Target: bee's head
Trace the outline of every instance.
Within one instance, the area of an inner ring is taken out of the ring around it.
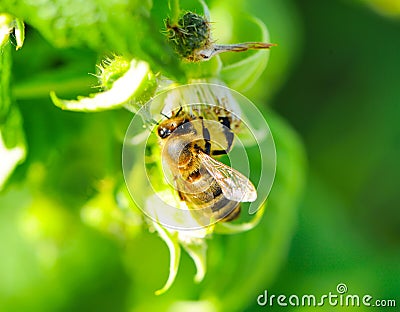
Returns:
[[[157,130],[158,134],[158,135],[161,139],[165,139],[166,138],[180,126],[186,122],[188,121],[185,118],[181,117],[174,117],[160,123]]]

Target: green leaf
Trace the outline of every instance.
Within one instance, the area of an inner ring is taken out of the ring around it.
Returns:
[[[21,20],[17,18],[14,21],[14,31],[16,42],[16,48],[17,50],[21,48],[22,48],[25,38],[25,26],[22,20]]]
[[[18,1],[18,2],[3,0],[2,6],[13,15],[23,19],[29,24],[38,29],[44,37],[56,46],[63,47],[83,44],[95,49],[110,45],[124,49],[125,40],[117,41],[118,33],[126,29],[128,20],[135,20],[135,16],[132,12],[148,13],[149,9],[146,5],[145,1],[133,3],[121,0],[105,1],[87,0],[84,5],[79,1],[75,0],[67,1],[60,0],[39,2],[25,1]],[[136,26],[140,26],[139,22]]]
[[[160,295],[166,292],[172,285],[174,281],[178,271],[180,259],[180,254],[181,250],[180,246],[178,242],[178,233],[171,234],[166,230],[159,224],[157,222],[153,222],[152,224],[160,236],[164,241],[166,243],[170,253],[170,257],[169,274],[168,278],[164,286],[160,289],[154,292],[156,295]]]
[[[260,76],[266,67],[268,62],[269,56],[269,51],[263,50],[259,50],[237,62],[223,67],[221,71],[220,76],[230,87],[238,91],[243,92],[249,89]],[[261,33],[261,37],[259,41],[265,42],[269,42],[269,36],[268,31],[266,27],[263,22],[258,19],[253,17],[248,20],[254,23],[259,29]]]
[[[194,278],[194,282],[198,283],[202,281],[206,273],[207,269],[207,264],[206,260],[207,256],[206,251],[207,253],[207,246],[206,242],[202,239],[201,239],[197,242],[193,242],[193,241],[189,243],[185,242],[181,242],[182,245],[189,255],[193,260],[195,264],[197,272]]]
[[[8,14],[0,14],[0,48],[2,47],[8,42],[9,36],[12,30],[12,26],[13,18]]]
[[[4,189],[3,188],[5,183],[14,170],[16,166],[24,160],[26,155],[26,150],[25,143],[23,139],[23,135],[20,123],[18,126],[6,124],[5,126],[3,125],[0,129],[0,190]],[[18,136],[21,140],[12,147],[7,147],[7,138],[10,133]],[[16,118],[20,120],[20,116]],[[17,131],[16,134],[12,132]],[[18,114],[15,110],[15,114]]]
[[[54,92],[49,93],[54,104],[64,110],[77,111],[92,112],[101,111],[119,108],[121,107],[134,97],[139,96],[143,86],[147,81],[148,76],[149,78],[150,70],[148,64],[142,61],[132,60],[128,71],[121,77],[114,82],[111,89],[86,97],[80,97],[76,100],[63,100],[58,98]]]
[[[25,37],[24,24],[20,19],[14,17],[9,14],[5,13],[0,13],[0,47],[4,46],[8,41],[10,34],[14,31],[15,38],[16,42],[16,51],[22,47]]]
[[[40,2],[22,1],[16,2],[9,0],[4,0],[1,5],[3,9],[26,21],[29,25],[37,29],[45,39],[58,48],[75,47],[88,47],[97,52],[114,53],[147,61],[155,73],[160,71],[177,80],[183,81],[185,76],[180,66],[179,59],[168,45],[162,32],[163,28],[163,20],[167,17],[169,9],[167,3],[159,3],[153,7],[152,1],[132,1],[118,0],[106,1],[88,0],[83,7],[82,2],[78,0],[65,1],[60,0]]]

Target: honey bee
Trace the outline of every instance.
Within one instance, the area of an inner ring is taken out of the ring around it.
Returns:
[[[211,155],[218,155],[227,154],[231,148],[234,136],[230,128],[231,119],[225,115],[217,120],[208,120],[200,116],[195,117],[181,109],[158,125],[157,132],[162,148],[161,154],[164,167],[170,171],[175,188],[178,192],[180,199],[185,202],[193,214],[214,222],[221,221],[225,222],[233,220],[240,215],[240,202],[252,202],[256,200],[257,194],[255,187],[244,175],[234,169],[211,157]]]

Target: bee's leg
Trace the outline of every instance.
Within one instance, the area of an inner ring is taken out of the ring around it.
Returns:
[[[222,155],[226,155],[227,153],[227,151],[225,150],[213,150],[211,153],[211,155],[216,155],[214,156]]]
[[[185,201],[185,198],[182,192],[180,191],[178,191],[179,199],[180,197],[181,201]]]
[[[205,150],[204,152],[208,155],[210,155],[211,149],[210,137],[210,133],[208,129],[204,126],[204,121],[202,120],[203,137],[205,141]]]
[[[178,111],[175,115],[176,116],[180,116],[178,115],[182,112],[183,108],[181,105]]]
[[[225,154],[230,150],[233,142],[234,136],[234,135],[230,127],[231,125],[230,118],[225,116],[226,117],[221,117],[220,116],[219,121],[223,126],[223,132],[225,136],[227,143],[227,148]]]
[[[227,141],[227,149],[225,150],[230,151],[231,148],[233,143],[234,137],[234,135],[232,131],[224,131],[224,134]]]
[[[205,153],[208,155],[210,155],[211,148],[211,144],[209,140],[206,140],[205,143]]]
[[[230,129],[230,121],[228,117],[220,117],[219,120],[220,123],[226,127]]]

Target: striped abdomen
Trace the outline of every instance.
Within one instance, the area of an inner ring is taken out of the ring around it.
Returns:
[[[186,148],[185,146],[186,151],[182,151],[182,155],[187,155],[185,161],[182,161],[179,168],[180,174],[183,179],[177,179],[177,187],[181,199],[186,201],[195,214],[202,215],[207,217],[216,221],[230,221],[239,216],[240,210],[240,202],[230,200],[225,197],[218,182],[204,167],[198,158],[196,143],[190,143]]]

